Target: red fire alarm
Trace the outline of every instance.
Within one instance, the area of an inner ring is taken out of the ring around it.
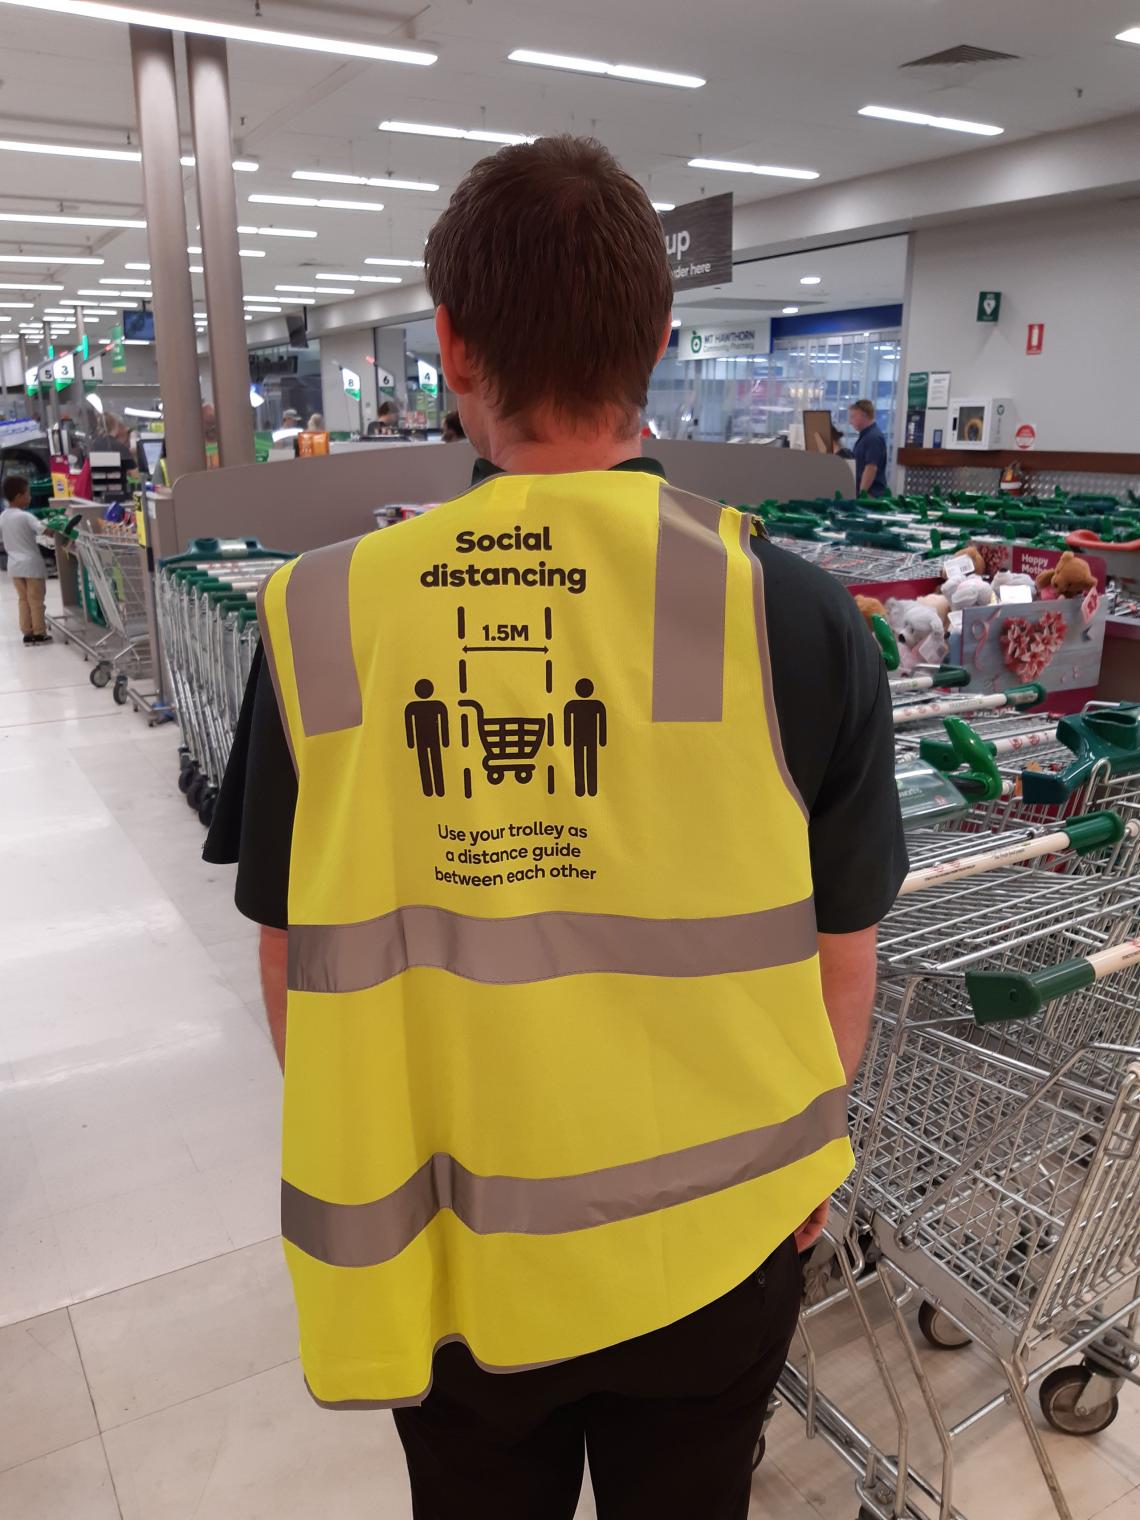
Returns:
[[[1044,323],[1029,323],[1027,331],[1026,355],[1039,355],[1043,352],[1044,329]]]

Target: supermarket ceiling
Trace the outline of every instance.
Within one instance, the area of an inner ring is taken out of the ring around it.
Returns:
[[[258,167],[237,175],[240,223],[253,228],[295,228],[318,234],[304,239],[253,232],[243,235],[245,290],[271,307],[303,298],[279,285],[328,287],[304,298],[322,305],[391,288],[374,282],[317,280],[318,273],[419,281],[412,266],[367,264],[366,259],[419,259],[427,232],[461,176],[488,148],[476,140],[377,130],[382,120],[504,133],[592,132],[608,144],[657,201],[677,203],[732,189],[740,206],[790,192],[811,194],[808,181],[689,167],[694,157],[817,171],[819,186],[845,185],[860,177],[967,151],[983,177],[991,145],[1098,122],[1136,110],[1140,48],[1113,40],[1124,28],[1140,24],[1140,0],[1103,0],[1094,7],[1039,6],[1028,26],[1024,7],[1009,0],[867,0],[857,8],[827,0],[759,8],[753,0],[609,0],[446,0],[317,5],[301,0],[187,0],[177,8],[195,17],[435,53],[439,61],[427,67],[233,41],[229,50],[236,153]],[[0,139],[120,149],[136,145],[127,29],[124,25],[0,1]],[[0,151],[0,255],[97,256],[106,263],[27,277],[66,285],[46,298],[56,303],[128,274],[125,265],[147,263],[145,231],[13,222],[13,214],[141,218],[141,175],[137,163]],[[703,87],[683,87],[508,61],[515,49],[532,49],[700,77]],[[869,104],[1000,126],[1004,134],[985,137],[858,115]],[[903,67],[960,44],[1015,55],[1011,59]],[[438,185],[428,190],[294,178],[297,171]],[[368,201],[383,211],[248,200],[249,196]],[[195,225],[193,169],[185,170],[190,229]]]

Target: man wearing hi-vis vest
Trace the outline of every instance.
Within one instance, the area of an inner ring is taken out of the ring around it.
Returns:
[[[268,580],[259,603],[264,655],[253,676],[206,857],[239,860],[238,907],[263,924],[262,965],[270,1023],[285,1069],[282,1229],[297,1302],[303,1372],[314,1399],[331,1408],[394,1408],[419,1520],[572,1520],[587,1451],[599,1520],[744,1520],[758,1433],[794,1328],[801,1292],[799,1255],[823,1230],[827,1198],[851,1168],[845,1097],[864,1045],[873,994],[875,928],[905,871],[883,663],[844,587],[769,544],[748,515],[672,488],[637,446],[649,375],[669,343],[673,289],[661,225],[645,193],[596,142],[557,137],[508,148],[478,164],[454,195],[425,249],[443,372],[480,459],[471,491],[400,526],[299,556]]]

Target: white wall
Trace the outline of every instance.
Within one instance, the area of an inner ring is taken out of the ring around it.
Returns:
[[[376,375],[373,348],[373,334],[370,328],[328,334],[319,338],[324,415],[328,431],[357,431],[360,426],[360,405],[345,394],[339,366],[351,369],[361,377],[361,393],[365,404],[366,418],[376,415]]]
[[[1071,205],[1051,212],[915,232],[911,291],[906,320],[905,362],[907,371],[951,371],[951,396],[1011,396],[1017,421],[1035,425],[1038,449],[1132,452],[1140,445],[1140,412],[1136,400],[1136,372],[1140,357],[1140,203]],[[976,322],[977,295],[984,290],[1002,291],[1000,319],[996,326]],[[1026,355],[1027,326],[1032,322],[1045,323],[1043,354]],[[925,438],[929,446],[933,429],[946,426],[947,413],[927,411]],[[900,377],[900,400],[905,403],[905,375]]]

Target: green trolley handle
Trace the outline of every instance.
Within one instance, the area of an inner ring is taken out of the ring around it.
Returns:
[[[1052,967],[1030,972],[983,971],[967,972],[965,980],[976,1022],[981,1025],[1031,1017],[1041,1012],[1050,1001],[1090,986],[1107,976],[1140,963],[1140,938],[1132,938],[1087,957],[1074,958]]]
[[[888,621],[880,614],[876,613],[871,616],[871,630],[882,652],[885,666],[889,672],[898,669],[900,659],[897,641]]]

